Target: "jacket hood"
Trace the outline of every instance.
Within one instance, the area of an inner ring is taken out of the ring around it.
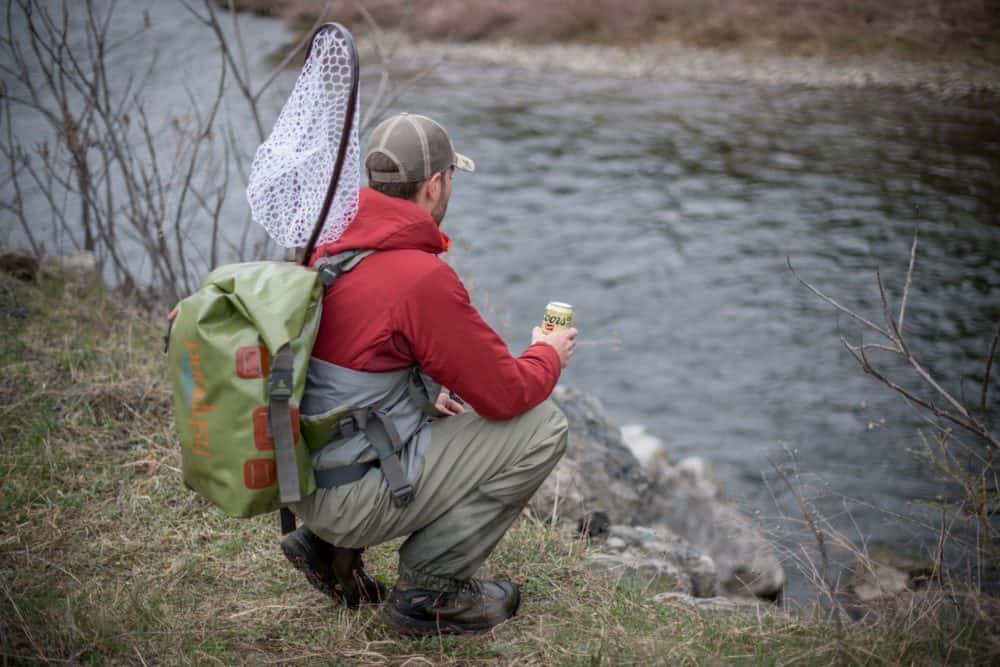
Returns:
[[[446,251],[451,242],[439,228],[430,214],[414,202],[385,195],[365,186],[360,192],[358,213],[338,240],[317,246],[310,263],[314,263],[319,257],[333,255],[346,250],[362,249],[383,250],[414,249],[436,254]]]

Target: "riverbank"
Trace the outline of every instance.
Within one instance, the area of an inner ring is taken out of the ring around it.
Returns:
[[[183,487],[161,352],[163,323],[101,286],[92,274],[51,269],[35,283],[0,274],[0,386],[3,444],[0,456],[0,656],[15,663],[61,661],[77,663],[159,664],[335,662],[402,663],[408,661],[567,664],[766,662],[827,664],[841,653],[846,662],[898,664],[988,663],[1000,655],[996,629],[988,615],[929,614],[922,607],[869,623],[849,623],[841,633],[826,615],[755,606],[749,610],[703,611],[672,597],[650,599],[640,582],[596,574],[586,563],[588,544],[552,529],[544,519],[525,518],[504,540],[487,565],[490,574],[521,582],[525,594],[521,612],[513,622],[485,636],[414,640],[397,637],[382,624],[374,607],[352,613],[333,606],[304,582],[279,554],[274,516],[243,520],[226,518]],[[392,544],[370,550],[366,556],[370,568],[392,584],[395,556]]]
[[[976,77],[978,72],[1000,67],[1000,47],[995,38],[1000,26],[1000,2],[972,0],[894,0],[886,3],[875,0],[758,0],[689,2],[685,0],[644,0],[623,5],[612,0],[533,2],[529,0],[418,0],[408,3],[366,2],[362,11],[358,3],[341,0],[237,0],[236,7],[282,18],[300,30],[309,26],[329,7],[322,19],[341,21],[360,34],[367,32],[370,18],[382,28],[402,32],[413,40],[469,44],[509,42],[523,46],[597,46],[641,52],[656,51],[671,53],[694,51],[730,58],[806,60],[853,67],[872,63],[885,64],[904,63],[933,70],[945,66]]]
[[[743,82],[762,85],[782,85],[833,88],[897,87],[947,98],[957,98],[978,94],[1000,95],[1000,64],[976,65],[967,62],[947,61],[921,63],[888,56],[879,58],[847,57],[831,60],[823,58],[748,51],[719,51],[672,43],[653,44],[643,48],[571,44],[525,45],[508,40],[461,43],[433,41],[414,41],[405,35],[389,35],[387,39],[398,39],[397,62],[420,62],[430,66],[452,62],[512,65],[533,72],[561,70],[580,75],[600,75],[633,79],[692,81],[710,83]],[[363,58],[374,56],[369,35],[359,39]]]

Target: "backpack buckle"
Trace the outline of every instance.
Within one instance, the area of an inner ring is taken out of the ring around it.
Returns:
[[[392,500],[394,506],[401,509],[404,508],[411,503],[414,497],[414,490],[412,485],[408,483],[403,486],[395,489],[390,489]]]
[[[293,386],[293,376],[292,369],[272,368],[270,375],[268,389],[270,399],[287,400],[291,398]]]

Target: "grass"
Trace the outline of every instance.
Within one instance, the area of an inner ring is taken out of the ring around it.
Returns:
[[[352,612],[336,607],[316,592],[279,555],[276,518],[228,519],[183,487],[161,352],[162,320],[141,313],[88,277],[51,275],[32,285],[0,274],[0,654],[3,663],[146,664],[516,663],[529,664],[828,664],[839,657],[847,664],[988,664],[1000,656],[995,628],[981,619],[937,619],[918,611],[889,622],[850,624],[841,638],[824,613],[701,613],[679,606],[659,605],[644,597],[641,582],[616,582],[593,573],[584,565],[584,545],[529,517],[515,525],[487,564],[490,574],[520,581],[525,593],[521,612],[512,622],[484,636],[404,639],[383,626],[375,607]],[[391,584],[395,567],[393,544],[372,548],[366,555],[369,567]]]

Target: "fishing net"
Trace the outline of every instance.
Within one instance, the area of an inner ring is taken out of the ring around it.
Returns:
[[[247,192],[253,220],[264,227],[271,238],[280,246],[289,248],[306,246],[320,215],[331,181],[350,105],[349,101],[356,71],[356,55],[350,34],[339,26],[329,25],[320,29],[313,39],[309,54],[291,94],[281,111],[269,137],[257,150],[251,168]],[[353,120],[339,181],[317,243],[337,240],[357,213],[361,174],[356,103],[353,109]]]

